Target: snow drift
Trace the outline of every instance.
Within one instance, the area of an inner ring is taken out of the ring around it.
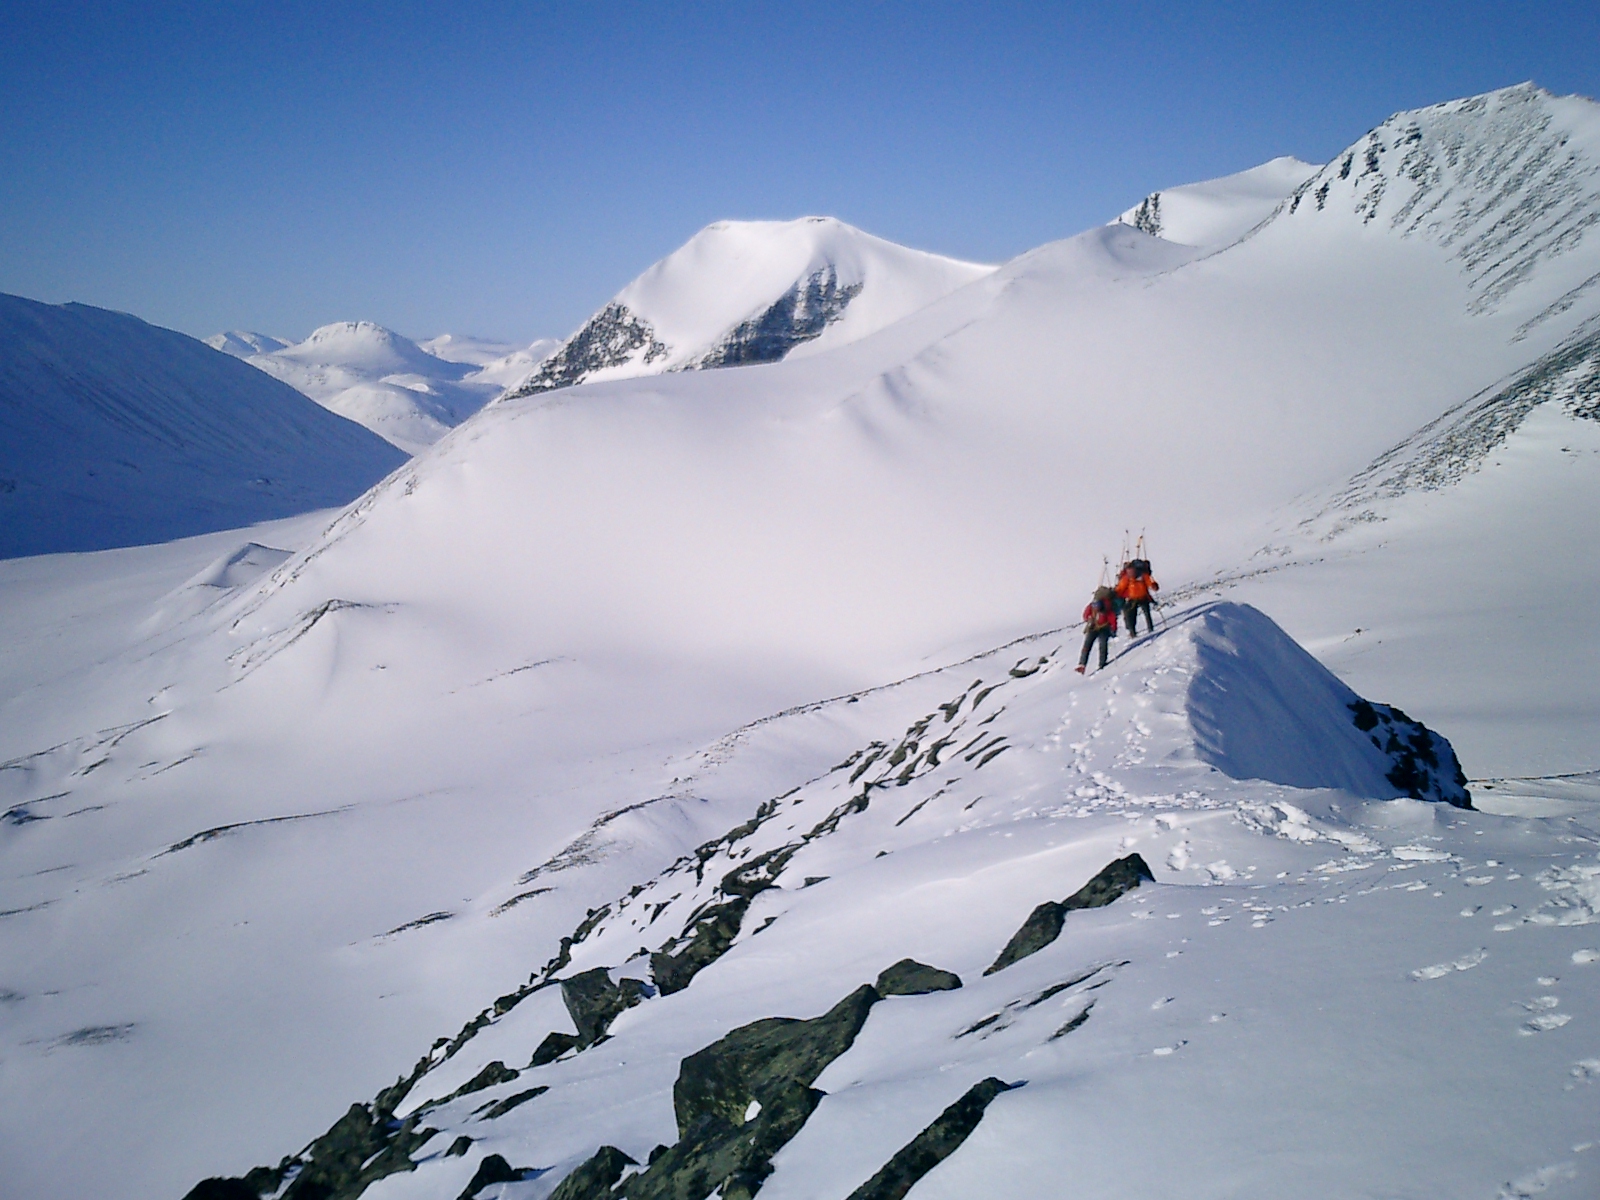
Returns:
[[[0,557],[76,551],[163,541],[341,504],[357,497],[404,458],[361,427],[326,411],[295,391],[198,341],[129,316],[79,304],[51,305],[0,295]]]

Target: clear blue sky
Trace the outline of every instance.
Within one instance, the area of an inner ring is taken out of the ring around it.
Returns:
[[[299,337],[332,319],[372,319],[417,337],[449,330],[518,339],[565,334],[642,269],[715,219],[831,214],[902,244],[993,262],[1108,219],[1153,189],[1239,170],[1283,153],[1323,162],[1392,112],[1530,79],[1556,92],[1600,93],[1600,3],[1089,4],[635,3],[31,3],[9,0],[0,9],[0,291],[114,307],[196,335],[237,327]]]

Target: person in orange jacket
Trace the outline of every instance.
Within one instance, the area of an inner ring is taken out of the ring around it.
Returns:
[[[1075,669],[1079,674],[1084,673],[1092,650],[1097,642],[1099,646],[1099,666],[1102,670],[1107,666],[1110,639],[1115,636],[1117,625],[1117,616],[1114,590],[1104,586],[1097,588],[1093,598],[1084,610],[1085,636],[1079,663]]]
[[[1137,636],[1137,624],[1139,612],[1143,611],[1148,632],[1153,632],[1152,605],[1152,593],[1159,590],[1159,585],[1152,575],[1149,560],[1135,559],[1126,563],[1116,584],[1116,593],[1120,600],[1130,638]]]

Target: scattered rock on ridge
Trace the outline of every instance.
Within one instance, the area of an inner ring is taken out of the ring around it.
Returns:
[[[619,982],[613,982],[606,967],[596,967],[561,981],[562,998],[578,1030],[577,1049],[584,1049],[602,1039],[613,1020],[625,1010],[639,1003],[646,996],[646,986],[639,980],[625,978]]]
[[[869,1181],[852,1192],[848,1200],[901,1200],[922,1177],[959,1148],[980,1122],[989,1104],[1001,1093],[1022,1084],[1007,1084],[996,1078],[989,1077],[976,1084],[890,1159]]]
[[[989,968],[984,971],[986,976],[997,972],[1053,943],[1060,934],[1066,913],[1071,911],[1106,906],[1144,881],[1154,881],[1154,875],[1141,855],[1134,853],[1109,864],[1075,893],[1062,902],[1048,901],[1036,907]]]
[[[878,977],[875,987],[880,996],[887,997],[893,995],[918,995],[938,991],[959,989],[962,985],[960,978],[954,973],[926,965],[909,958],[905,958],[885,969]]]
[[[684,1059],[674,1089],[674,1104],[680,1135],[679,1142],[656,1157],[647,1170],[627,1180],[618,1195],[629,1200],[679,1200],[719,1193],[723,1200],[749,1200],[772,1172],[771,1158],[797,1134],[823,1096],[810,1085],[828,1064],[851,1047],[879,993],[870,985],[863,985],[821,1016],[812,1019],[766,1018],[733,1030],[722,1039]]]
[[[627,1166],[637,1165],[637,1161],[613,1146],[604,1145],[589,1159],[563,1180],[551,1195],[550,1200],[608,1200]]]

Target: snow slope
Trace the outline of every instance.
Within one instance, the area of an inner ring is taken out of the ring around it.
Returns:
[[[523,396],[581,383],[688,369],[734,366],[818,353],[863,338],[993,270],[895,245],[831,218],[809,217],[787,222],[716,222],[629,284],[510,395]]]
[[[426,1129],[414,1173],[388,1175],[366,1193],[381,1198],[457,1195],[489,1153],[526,1172],[506,1196],[543,1197],[603,1144],[644,1165],[654,1147],[692,1143],[672,1086],[688,1057],[753,1019],[817,1016],[906,956],[957,974],[957,988],[877,999],[856,1037],[814,1080],[822,1094],[796,1130],[760,1124],[783,1094],[741,1091],[738,1074],[725,1078],[737,1125],[776,1151],[762,1193],[773,1197],[848,1196],[979,1079],[1010,1083],[956,1156],[930,1174],[916,1194],[1058,1196],[1062,1178],[1117,1195],[1484,1194],[1529,1178],[1593,1188],[1591,1070],[1558,1031],[1600,1017],[1585,972],[1594,969],[1595,822],[1564,826],[1564,841],[1526,823],[1399,799],[1383,784],[1341,789],[1332,773],[1289,787],[1253,782],[1212,766],[1191,721],[1195,694],[1216,683],[1273,705],[1288,754],[1298,734],[1366,744],[1321,698],[1342,688],[1314,666],[1290,681],[1275,667],[1301,653],[1260,613],[1227,604],[1193,609],[1086,681],[1069,672],[1059,637],[1036,638],[891,688],[802,708],[678,761],[678,789],[613,818],[481,906],[511,922],[582,873],[611,875],[619,887],[576,928],[569,950],[435,1043],[389,1106],[396,1126]],[[998,971],[999,952],[1038,903],[1070,895],[1111,861],[1136,853],[1155,877],[1100,909],[1068,913],[1055,940]],[[638,874],[639,847],[704,808],[765,802],[652,877]],[[573,1039],[595,1012],[543,981],[652,981],[602,1020],[608,1039],[539,1060],[552,1032]],[[684,984],[667,986],[663,961],[712,920],[734,929],[728,944]],[[823,744],[838,757],[807,780],[792,773],[801,746],[818,762]],[[458,1159],[443,1152],[461,1136],[472,1142]]]
[[[1255,233],[1215,253],[1116,224],[1038,249],[856,341],[742,371],[678,371],[503,401],[326,522],[71,563],[4,563],[6,645],[39,646],[2,657],[4,1066],[5,1187],[158,1196],[294,1155],[339,1123],[357,1164],[429,1127],[370,1197],[459,1196],[492,1152],[530,1173],[479,1194],[542,1198],[604,1141],[638,1159],[681,1138],[671,1087],[684,1059],[757,1018],[817,1017],[906,955],[960,975],[962,988],[874,1000],[851,1044],[808,1083],[826,1094],[795,1126],[792,1089],[721,1114],[764,1138],[788,1121],[763,1196],[846,1195],[982,1079],[1012,1083],[913,1195],[1057,1195],[1062,1178],[1114,1194],[1574,1195],[1593,1193],[1597,820],[1582,561],[1571,568],[1579,598],[1524,583],[1565,531],[1580,561],[1595,493],[1584,340],[1593,332],[1595,106],[1518,88],[1387,122],[1362,210],[1333,165]],[[1104,552],[1149,525],[1167,625],[1085,679],[1073,674],[1076,616]],[[1105,865],[1138,852],[1156,876],[1104,908],[1066,912],[1056,941],[986,976],[1031,912],[1058,912]],[[1451,740],[1479,811],[1397,797],[1406,747],[1436,781],[1452,774],[1443,747],[1376,702],[1392,703]],[[587,993],[614,1002],[608,1041],[531,1064],[549,1034],[582,1032],[555,983],[594,969]],[[1397,220],[1424,149],[1468,227]],[[1549,648],[1499,627],[1509,612],[1552,630]],[[1489,227],[1522,232],[1489,256],[1463,247]],[[1530,706],[1557,659],[1560,702]],[[1283,636],[1280,626],[1340,672],[1335,681]]]
[[[369,428],[408,453],[416,453],[436,441],[511,383],[523,379],[556,344],[546,339],[522,349],[445,335],[422,345],[371,322],[341,322],[318,328],[305,341],[289,345],[258,334],[235,332],[214,335],[207,342],[284,381],[331,410]]]
[[[270,519],[351,500],[401,461],[401,457],[364,430],[306,401],[303,396],[182,334],[149,325],[134,317],[77,304],[51,305],[0,295],[0,557],[82,550],[160,541]]]
[[[1219,248],[1238,240],[1266,219],[1320,168],[1286,155],[1234,175],[1154,192],[1118,217],[1117,222],[1186,246]]]

